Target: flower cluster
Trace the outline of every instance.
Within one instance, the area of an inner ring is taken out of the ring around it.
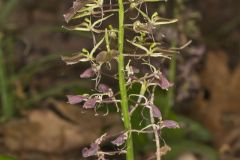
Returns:
[[[136,129],[132,128],[124,131],[115,139],[110,142],[120,150],[109,152],[105,152],[101,150],[101,143],[107,139],[105,134],[98,139],[88,148],[84,148],[82,152],[83,157],[97,156],[99,159],[104,160],[106,155],[125,154],[127,146],[123,147],[128,138],[132,133],[147,134],[154,134],[156,146],[156,159],[160,160],[162,155],[171,149],[164,143],[163,148],[160,144],[161,129],[166,128],[179,128],[178,122],[170,120],[163,120],[160,109],[154,103],[155,98],[154,94],[157,87],[167,90],[174,85],[168,80],[165,74],[156,66],[152,64],[152,59],[164,59],[168,61],[174,54],[178,54],[181,48],[168,48],[158,41],[157,42],[155,33],[158,28],[164,25],[177,22],[177,19],[170,19],[162,18],[157,12],[151,13],[148,12],[148,3],[156,3],[162,0],[127,0],[123,2],[125,14],[131,15],[136,14],[136,16],[129,16],[125,18],[124,27],[124,31],[129,33],[127,37],[124,41],[124,46],[123,54],[126,65],[120,70],[123,72],[126,84],[125,85],[127,92],[132,86],[137,84],[141,86],[140,93],[133,93],[126,95],[129,106],[128,107],[130,118],[134,115],[135,111],[140,108],[147,110],[149,114],[147,118],[142,115],[136,115],[148,119],[149,124],[141,129]],[[113,92],[119,87],[111,88],[107,85],[102,83],[102,77],[107,75],[102,68],[106,66],[110,71],[115,63],[119,63],[119,58],[120,52],[117,45],[120,32],[117,27],[109,23],[118,15],[120,7],[116,0],[75,0],[72,6],[64,15],[65,20],[68,24],[71,21],[80,21],[80,24],[73,26],[70,25],[64,26],[66,29],[92,33],[94,47],[92,50],[82,49],[82,51],[71,56],[62,56],[62,60],[68,65],[75,64],[81,62],[89,62],[91,67],[86,69],[83,73],[80,74],[80,78],[90,78],[95,81],[95,89],[96,93],[92,94],[76,95],[67,95],[68,103],[73,104],[81,103],[84,109],[94,109],[95,111],[104,104],[111,104],[116,107],[116,111],[120,111],[119,105],[122,100],[120,96],[120,92]],[[118,80],[119,73],[113,73],[112,78]]]

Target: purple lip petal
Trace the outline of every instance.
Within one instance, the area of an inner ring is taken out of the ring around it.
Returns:
[[[85,70],[80,76],[80,78],[91,78],[95,76],[95,73],[92,68],[89,68]]]
[[[63,16],[66,22],[68,23],[72,18],[75,14],[75,12],[72,6],[69,10],[68,8],[68,10]]]
[[[163,128],[172,128],[173,129],[180,128],[179,124],[175,121],[171,120],[165,120],[163,121],[162,121],[160,125],[162,129]]]
[[[84,103],[83,108],[88,109],[95,108],[96,102],[97,104],[97,99],[95,98],[91,98],[93,99],[89,99]]]
[[[158,107],[152,104],[153,105],[150,105],[152,109],[153,115],[155,118],[162,118],[162,115]]]
[[[127,135],[125,134],[126,133],[122,134],[114,140],[110,142],[113,144],[117,146],[120,146],[125,143],[126,139],[127,139]]]
[[[68,23],[74,16],[77,12],[78,11],[88,3],[92,1],[93,0],[76,0],[75,2],[74,0],[72,7],[69,9],[68,10],[63,16],[64,16],[66,22]]]
[[[133,73],[139,73],[141,71],[139,69],[133,66],[132,67]]]
[[[100,92],[104,93],[109,92],[110,89],[107,85],[103,84],[99,84],[98,89]]]
[[[172,84],[174,83],[170,83],[166,77],[162,75],[160,75],[160,79],[157,80],[158,85],[162,88],[162,89],[167,90],[174,85]]]
[[[99,148],[98,144],[94,143],[92,143],[90,147],[91,148],[87,148],[87,147],[82,150],[82,154],[84,158],[96,155],[99,149]]]
[[[67,95],[69,105],[70,104],[75,104],[80,103],[85,100],[83,99],[86,99],[86,96],[78,95]]]

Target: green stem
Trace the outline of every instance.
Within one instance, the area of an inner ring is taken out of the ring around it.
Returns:
[[[118,0],[119,8],[119,23],[118,42],[118,49],[119,53],[118,60],[118,65],[119,83],[121,99],[121,106],[124,124],[125,129],[126,131],[130,131],[131,129],[131,121],[129,111],[127,96],[126,84],[125,80],[124,67],[123,45],[124,45],[124,7],[123,2],[122,0]],[[129,160],[134,160],[133,143],[132,139],[132,135],[133,134],[129,133],[127,141],[127,150],[126,159]]]
[[[168,102],[165,112],[165,117],[169,117],[168,116],[170,112],[172,107],[173,107],[174,103],[175,87],[174,85],[173,87],[172,87],[168,90],[167,95]],[[175,54],[172,58],[170,65],[169,73],[168,77],[170,82],[175,84],[176,68],[176,56]],[[174,44],[173,46],[175,46]]]
[[[3,120],[7,120],[7,119],[11,118],[14,112],[14,110],[11,104],[10,100],[11,96],[8,89],[9,85],[7,79],[4,61],[4,58],[2,49],[1,47],[3,46],[0,46],[0,91],[2,104],[2,108]],[[0,43],[2,42],[0,39]]]
[[[165,117],[168,117],[169,113],[170,113],[171,109],[174,105],[175,95],[175,87],[176,86],[174,86],[170,88],[167,93],[167,98],[168,102],[165,112]],[[176,77],[176,55],[177,54],[173,55],[170,65],[170,67],[168,77],[170,82],[174,83],[174,85],[175,85]],[[180,5],[182,4],[177,4],[180,2],[176,2],[173,0],[169,3],[171,4],[171,8],[168,10],[172,11],[172,16],[174,17],[178,17],[179,13],[179,10],[177,5],[181,6]],[[176,40],[173,40],[171,44],[171,47],[175,48],[176,46]]]

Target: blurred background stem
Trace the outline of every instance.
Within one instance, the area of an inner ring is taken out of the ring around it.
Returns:
[[[170,88],[169,89],[167,93],[167,97],[168,101],[167,106],[165,110],[165,117],[168,117],[169,113],[170,113],[171,109],[172,108],[174,104],[175,94],[175,89],[176,85],[175,87],[176,71],[176,55],[174,55],[171,60],[170,65],[168,77],[170,82],[174,84],[174,86]],[[176,46],[175,43],[172,43],[172,47],[175,47]]]
[[[174,105],[175,98],[176,78],[176,72],[177,56],[175,53],[172,57],[170,64],[168,75],[168,78],[170,82],[174,84],[174,86],[170,88],[169,89],[167,93],[167,97],[168,101],[165,111],[165,116],[168,117],[168,116],[171,111],[171,109]],[[169,5],[167,10],[170,17],[173,18],[178,18],[179,14],[179,6],[177,5],[180,5],[181,1],[169,0],[168,5]],[[176,48],[178,39],[173,39],[171,42],[171,46],[172,48]]]
[[[14,109],[11,103],[11,97],[9,89],[9,84],[7,78],[6,70],[6,66],[4,62],[4,53],[2,48],[3,46],[2,39],[0,36],[0,89],[1,97],[2,115],[2,120],[6,120],[12,117],[14,113]]]
[[[0,20],[0,27],[3,27],[4,26],[8,16],[15,7],[17,5],[18,1],[19,0],[8,0],[3,7],[0,8],[1,9]]]

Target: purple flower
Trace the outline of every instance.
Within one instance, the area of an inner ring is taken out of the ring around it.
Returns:
[[[85,70],[80,76],[80,78],[91,78],[95,76],[95,73],[92,68],[89,68]]]
[[[103,84],[99,84],[98,86],[98,90],[103,93],[109,92],[110,89],[107,85]]]
[[[77,12],[78,11],[88,3],[92,1],[93,0],[77,0],[73,2],[73,6],[63,15],[65,19],[66,22],[68,23],[74,16]]]
[[[90,147],[90,148],[85,147],[82,151],[82,154],[84,158],[96,155],[99,149],[99,147],[97,143],[92,143]]]
[[[127,139],[127,134],[125,133],[123,134],[122,134],[114,140],[110,142],[113,144],[117,146],[122,146],[120,145],[124,144]]]
[[[150,106],[152,110],[154,118],[155,117],[156,118],[160,118],[161,120],[162,116],[162,115],[158,107],[152,104]]]
[[[159,79],[156,80],[157,83],[162,89],[167,90],[174,85],[172,84],[174,83],[170,83],[166,77],[161,74],[159,75]]]
[[[80,102],[84,101],[84,99],[88,98],[86,96],[78,95],[67,95],[68,101],[69,104],[73,104],[82,103]]]
[[[176,128],[180,128],[179,124],[175,121],[171,120],[163,120],[165,121],[161,121],[160,126],[162,128],[170,128],[175,129]]]
[[[205,51],[206,51],[206,46],[204,45],[196,45],[198,46],[188,47],[187,52],[191,55],[201,57],[203,56]]]
[[[132,68],[133,73],[139,73],[141,71],[139,69],[133,66],[131,66]]]
[[[88,109],[94,108],[97,102],[97,99],[96,98],[92,98],[90,99],[89,99],[84,103],[83,108]]]

